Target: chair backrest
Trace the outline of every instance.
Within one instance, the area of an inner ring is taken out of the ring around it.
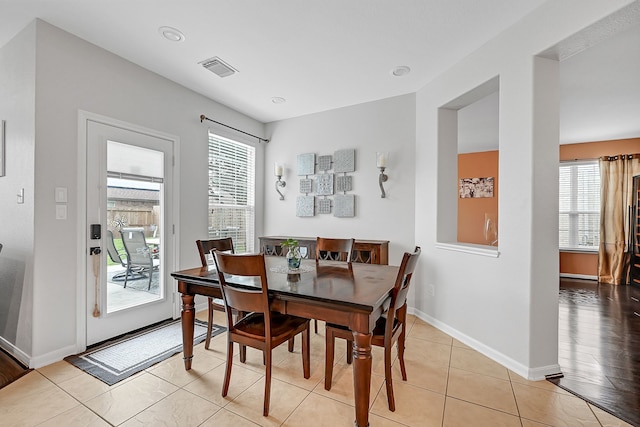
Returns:
[[[421,252],[421,248],[416,246],[413,253],[405,252],[398,272],[392,293],[392,296],[390,306],[387,312],[387,318],[385,335],[390,336],[394,327],[397,310],[405,305],[410,284],[413,273],[417,264],[418,259]]]
[[[144,230],[141,228],[122,228],[120,232],[121,232],[123,244],[127,255],[127,263],[130,265],[135,265],[152,266],[153,264],[151,254],[144,235]]]
[[[208,256],[212,250],[218,250],[224,252],[236,253],[234,251],[233,241],[231,237],[223,238],[204,240],[196,240],[196,244],[198,248],[199,253],[202,265],[202,267],[207,267],[208,265],[213,263],[213,260],[209,261]]]
[[[316,260],[333,260],[351,262],[352,251],[355,239],[338,239],[317,237],[316,242]]]
[[[264,254],[231,254],[214,250],[214,258],[225,305],[228,325],[230,333],[235,329],[232,315],[233,309],[247,313],[263,313],[266,325],[270,325],[270,314],[268,294],[268,285]],[[249,289],[228,283],[226,279],[228,275],[256,278],[260,283],[260,287]],[[271,336],[270,328],[265,326],[266,339],[269,340]]]
[[[106,245],[107,252],[110,258],[113,262],[121,264],[123,267],[127,265],[126,264],[115,246],[113,234],[111,230],[107,230],[107,234]]]

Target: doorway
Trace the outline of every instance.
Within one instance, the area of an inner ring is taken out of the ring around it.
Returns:
[[[90,345],[146,326],[176,316],[175,294],[169,274],[174,268],[173,202],[174,174],[173,161],[176,141],[172,138],[121,124],[110,123],[100,120],[86,119],[86,217],[87,238],[85,243],[87,258],[84,284],[86,292],[84,319],[86,323],[86,345]]]

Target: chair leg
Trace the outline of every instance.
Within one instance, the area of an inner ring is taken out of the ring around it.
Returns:
[[[389,410],[393,412],[395,411],[395,403],[392,382],[391,352],[392,346],[385,346],[384,351],[385,376],[385,380],[387,392]]]
[[[288,350],[289,352],[293,352],[294,350],[295,341],[295,337],[293,337],[289,339],[288,344]]]
[[[151,287],[152,281],[152,279],[153,269],[152,267],[149,271],[149,277],[148,290],[149,292]]]
[[[271,375],[272,367],[272,351],[269,346],[264,352],[266,361],[265,378],[265,384],[264,401],[263,414],[265,417],[268,416],[270,403]]]
[[[347,364],[352,364],[353,356],[353,341],[349,340],[347,340],[346,343],[346,356]]]
[[[130,269],[131,268],[127,267],[125,275],[124,283],[123,288],[126,288],[130,271]]]
[[[240,349],[239,354],[240,354],[239,358],[241,363],[246,363],[246,346],[244,345],[239,344]]]
[[[318,332],[318,323],[317,319],[314,319],[314,330],[317,335]]]
[[[207,333],[205,343],[205,349],[209,349],[211,337],[213,320],[213,299],[210,297],[208,297],[208,314]]]
[[[328,327],[325,330],[326,351],[325,360],[325,389],[330,391],[332,380],[332,375],[334,359],[334,337],[332,332]]]
[[[228,342],[227,357],[224,382],[223,381],[222,397],[226,397],[228,392],[230,380],[232,366],[233,358],[233,342],[229,340]]]
[[[306,379],[310,378],[310,330],[308,324],[307,327],[302,333],[302,348],[303,370],[304,378]]]

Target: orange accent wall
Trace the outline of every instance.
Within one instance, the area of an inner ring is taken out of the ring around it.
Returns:
[[[487,245],[484,236],[484,228],[485,212],[494,215],[498,224],[498,232],[499,230],[498,207],[498,170],[499,150],[492,151],[462,154],[458,154],[458,180],[464,178],[477,178],[494,177],[494,197],[490,198],[458,198],[458,219],[457,238],[459,242],[480,244]]]
[[[560,161],[572,160],[595,159],[604,156],[611,156],[619,154],[631,154],[640,152],[640,138],[627,139],[570,144],[560,146]],[[597,254],[586,253],[560,252],[560,273],[597,276],[597,268],[598,258]]]

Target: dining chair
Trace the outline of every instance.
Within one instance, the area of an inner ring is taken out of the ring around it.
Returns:
[[[348,263],[351,263],[352,252],[355,241],[353,238],[347,239],[328,238],[316,237],[316,262],[324,260],[340,261],[344,261]],[[314,332],[318,334],[318,324],[316,319],[314,319]]]
[[[211,250],[218,250],[224,252],[235,253],[234,248],[233,241],[231,237],[226,238],[222,238],[203,240],[196,240],[196,244],[198,249],[201,261],[202,267],[206,267],[210,264],[214,263],[213,259],[209,260],[208,256],[211,256]],[[218,298],[208,297],[208,310],[207,333],[205,344],[205,349],[209,349],[211,337],[213,321],[214,310],[225,312],[224,300]]]
[[[413,253],[405,252],[401,263],[391,295],[391,301],[388,309],[377,321],[372,334],[372,345],[384,347],[385,378],[389,410],[395,412],[395,404],[392,383],[391,351],[394,343],[397,343],[398,357],[403,381],[407,380],[404,358],[406,327],[407,295],[412,276],[422,249],[417,245]],[[353,344],[353,334],[349,329],[339,325],[327,324],[326,331],[325,389],[329,391],[331,387],[334,355],[334,338],[340,338],[346,339],[351,349]]]
[[[229,254],[215,250],[214,258],[225,305],[228,324],[228,343],[225,376],[221,396],[226,397],[229,388],[233,359],[233,342],[237,343],[241,346],[249,346],[263,351],[265,366],[265,385],[263,415],[268,416],[269,409],[272,367],[272,350],[302,332],[302,357],[304,378],[310,378],[310,348],[309,319],[271,311],[268,293],[268,285],[264,254]],[[250,277],[254,280],[258,279],[257,286],[239,286],[227,282],[227,275]],[[233,308],[244,315],[234,322],[231,314]]]
[[[129,277],[134,275],[135,273],[148,274],[149,281],[148,284],[148,290],[150,290],[153,271],[159,267],[160,263],[158,259],[153,258],[149,247],[146,242],[143,228],[122,228],[120,231],[124,248],[126,252],[126,260],[127,270],[125,274],[124,288],[126,288]]]

